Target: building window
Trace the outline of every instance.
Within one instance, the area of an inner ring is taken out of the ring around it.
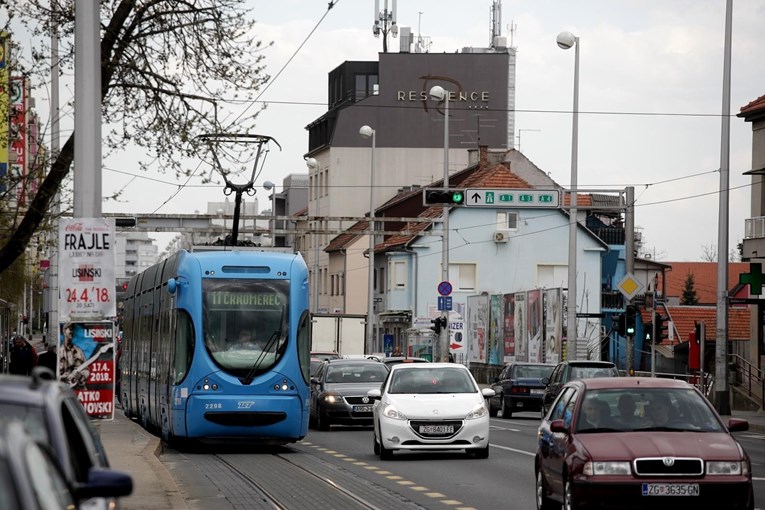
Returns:
[[[475,263],[458,263],[458,264],[449,264],[449,279],[455,291],[476,291],[476,275],[477,269]]]
[[[358,101],[363,99],[369,96],[378,94],[379,89],[378,84],[378,74],[355,74],[355,100]]]
[[[497,219],[496,223],[497,229],[501,229],[518,230],[518,212],[497,212]]]
[[[391,285],[393,289],[405,289],[407,281],[407,265],[405,261],[396,261],[392,263],[392,280]]]

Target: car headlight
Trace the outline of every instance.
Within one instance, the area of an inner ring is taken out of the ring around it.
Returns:
[[[706,475],[741,475],[746,469],[741,461],[708,461],[706,464]]]
[[[589,461],[584,464],[583,473],[588,476],[603,475],[630,475],[631,473],[630,463],[626,461],[609,461],[605,462],[601,461],[597,462]]]
[[[342,395],[335,393],[330,392],[326,392],[322,394],[322,399],[327,403],[332,404],[339,403],[343,401],[343,399]]]
[[[468,420],[480,418],[487,415],[488,411],[483,403],[476,405],[472,411],[466,415],[465,419]]]
[[[405,420],[408,418],[404,414],[396,409],[394,405],[390,403],[385,403],[382,414],[386,417],[397,420]]]

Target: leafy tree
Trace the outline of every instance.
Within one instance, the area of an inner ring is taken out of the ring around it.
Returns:
[[[680,302],[681,305],[696,305],[699,303],[695,287],[695,278],[693,274],[689,271],[687,275],[684,283],[684,287],[682,295]]]
[[[255,22],[248,19],[249,9],[245,8],[246,0],[101,0],[101,94],[102,116],[105,129],[102,142],[105,155],[125,150],[126,146],[137,147],[143,156],[140,166],[145,170],[150,166],[174,171],[176,176],[193,174],[181,166],[186,157],[200,158],[200,142],[196,135],[225,132],[246,133],[253,127],[258,111],[228,117],[222,122],[218,117],[218,105],[228,101],[251,102],[260,88],[268,79],[263,70],[263,44],[253,36]],[[23,25],[36,40],[47,41],[56,20],[60,40],[60,65],[62,74],[72,74],[74,66],[74,0],[0,0],[0,18],[9,20],[3,30],[12,31],[13,26]],[[68,175],[74,156],[74,131],[50,163],[48,172],[15,229],[4,236],[0,250],[0,273],[7,269],[24,251],[33,235],[48,214],[53,200]],[[27,69],[14,69],[15,73],[27,72],[46,82],[51,68],[45,43],[32,50],[32,61],[26,64]]]

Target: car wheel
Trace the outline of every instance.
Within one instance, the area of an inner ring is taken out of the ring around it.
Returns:
[[[317,419],[310,409],[309,410],[309,428],[317,428]]]
[[[380,455],[380,446],[375,436],[373,434],[373,450],[375,455]]]
[[[489,413],[490,417],[496,417],[498,413],[498,408],[494,407],[493,403],[494,399],[489,399],[488,404]]]
[[[541,412],[540,419],[543,421],[547,414],[547,411],[543,404],[541,408]]]
[[[382,439],[381,437],[379,443],[377,441],[375,437],[376,445],[379,449],[379,455],[381,460],[392,460],[393,456],[393,450],[389,449],[383,446]]]
[[[579,507],[575,502],[572,495],[571,488],[571,484],[567,478],[564,479],[563,500],[563,510],[577,510]]]
[[[552,500],[548,497],[548,488],[541,470],[541,469],[537,471],[536,482],[536,504],[537,510],[553,510],[556,506]],[[561,508],[558,504],[557,508]]]
[[[320,407],[317,407],[317,426],[318,430],[323,431],[328,431],[330,428],[330,422],[329,418],[322,414],[322,411]]]
[[[478,449],[474,450],[468,450],[468,453],[473,457],[477,459],[485,459],[489,457],[489,445],[487,444],[485,448]]]
[[[512,417],[512,409],[511,407],[507,405],[506,399],[503,397],[501,401],[503,403],[501,404],[502,416],[503,418],[508,419]]]

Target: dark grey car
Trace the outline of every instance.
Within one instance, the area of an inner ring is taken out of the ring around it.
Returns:
[[[325,361],[311,380],[310,415],[309,425],[327,431],[332,424],[359,425],[372,425],[372,409],[374,402],[367,395],[367,391],[380,388],[388,374],[388,368],[382,362],[363,359],[338,359]]]
[[[559,363],[555,368],[549,378],[541,381],[546,385],[542,400],[541,416],[544,418],[547,412],[563,386],[570,381],[587,378],[610,377],[617,377],[620,375],[617,368],[614,363],[606,361],[578,360],[571,360]]]

